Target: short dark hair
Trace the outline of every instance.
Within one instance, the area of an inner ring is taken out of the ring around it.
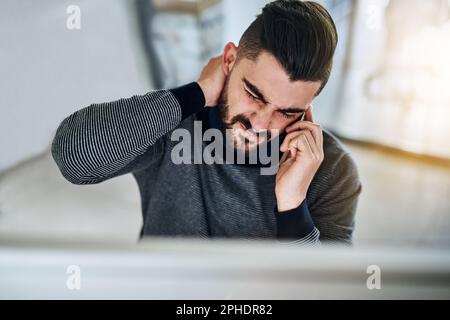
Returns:
[[[263,8],[262,12],[244,33],[239,42],[238,60],[244,57],[255,61],[261,52],[265,51],[273,55],[289,75],[291,81],[321,81],[322,85],[318,93],[319,94],[325,86],[330,76],[333,63],[333,58],[338,40],[336,27],[331,16],[323,6],[315,2],[295,0],[278,0],[268,4]]]

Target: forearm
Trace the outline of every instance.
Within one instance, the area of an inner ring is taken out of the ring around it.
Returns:
[[[52,146],[52,155],[65,178],[74,183],[81,184],[89,184],[96,183],[106,180],[125,168],[130,172],[133,170],[133,161],[153,147],[159,139],[179,125],[181,120],[198,111],[204,106],[204,99],[201,89],[194,83],[177,89],[156,91],[141,96],[137,96],[112,102],[92,105],[76,112],[64,120],[57,130]]]

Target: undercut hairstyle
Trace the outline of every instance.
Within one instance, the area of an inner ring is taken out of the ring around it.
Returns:
[[[245,58],[255,61],[263,51],[273,55],[287,73],[292,81],[309,81],[313,82],[320,81],[322,85],[317,94],[322,91],[329,79],[333,63],[333,57],[338,41],[336,26],[331,16],[323,6],[315,2],[295,0],[277,0],[266,5],[261,12],[244,33],[240,40],[237,60]]]

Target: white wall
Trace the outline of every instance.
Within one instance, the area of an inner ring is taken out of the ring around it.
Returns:
[[[254,19],[255,19],[257,14],[259,14],[266,3],[271,2],[268,0],[253,0],[249,1],[231,0],[223,0],[223,6],[225,14],[224,21],[224,42],[233,41],[236,45],[243,33]]]
[[[368,0],[358,0],[356,25],[353,35],[353,46],[351,54],[351,61],[344,87],[342,105],[332,124],[335,131],[345,137],[378,143],[420,154],[430,155],[450,159],[450,127],[447,122],[450,117],[450,95],[448,90],[450,79],[450,41],[450,16],[446,15],[447,9],[443,10],[432,1],[397,1],[397,10],[390,14],[391,22],[384,11],[390,1]],[[395,40],[395,46],[391,43],[392,48],[386,47],[385,43],[389,40],[388,34]],[[443,24],[441,18],[448,22]],[[409,15],[405,15],[406,9]]]
[[[70,1],[48,0],[2,0],[0,4],[0,102],[0,172],[12,165],[44,150],[50,143],[58,124],[65,117],[76,110],[95,102],[107,101],[139,93],[143,93],[151,89],[150,81],[147,75],[147,66],[137,34],[133,2],[126,0],[86,0]],[[67,30],[66,25],[67,14],[66,9],[69,4],[77,4],[81,9],[81,30]]]

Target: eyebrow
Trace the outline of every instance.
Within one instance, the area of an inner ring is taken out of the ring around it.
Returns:
[[[244,77],[242,80],[246,86],[257,98],[263,102],[263,103],[268,104],[268,102],[264,95],[257,87]],[[278,109],[277,111],[284,113],[303,113],[307,111],[307,109],[301,108],[289,108],[285,109]]]
[[[268,103],[266,98],[265,97],[258,88],[245,78],[242,79],[242,80],[251,92],[258,97],[258,99],[265,103],[266,104]]]

